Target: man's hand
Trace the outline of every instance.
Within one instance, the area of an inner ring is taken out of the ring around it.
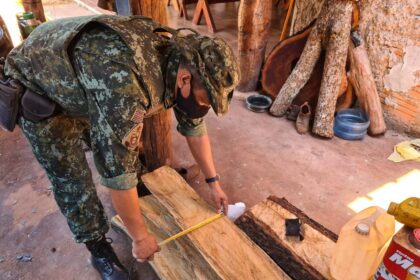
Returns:
[[[228,200],[227,196],[223,190],[222,189],[218,181],[215,182],[210,184],[209,184],[212,194],[212,199],[217,209],[221,209],[223,206],[223,211],[226,216],[228,213]]]
[[[154,257],[154,253],[159,252],[160,248],[157,243],[155,236],[149,233],[143,238],[143,239],[135,241],[132,242],[132,253],[134,257],[138,262],[152,261]]]

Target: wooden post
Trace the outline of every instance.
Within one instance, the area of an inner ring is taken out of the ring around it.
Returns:
[[[241,1],[239,9],[238,22],[238,56],[241,73],[241,80],[237,90],[244,91],[251,91],[255,90],[258,80],[262,63],[264,59],[265,51],[269,33],[272,10],[272,1],[264,0],[249,0],[247,1]]]
[[[31,11],[37,19],[41,21],[41,22],[45,22],[46,20],[43,7],[42,2],[41,0],[22,0],[22,5],[25,11]]]
[[[171,131],[171,122],[172,118],[170,109],[144,120],[144,126],[142,138],[143,142],[145,164],[148,170],[152,171],[157,168],[164,165],[170,165],[173,153]],[[138,7],[140,7],[141,15],[150,17],[157,22],[163,24],[167,24],[166,5],[167,4],[165,0],[137,0]]]

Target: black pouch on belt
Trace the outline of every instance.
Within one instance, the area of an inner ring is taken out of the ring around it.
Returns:
[[[21,110],[22,114],[25,119],[35,123],[39,122],[46,119],[50,117],[55,114],[56,108],[56,103],[46,97],[33,92],[27,88],[22,97],[21,102]]]
[[[0,126],[1,126],[9,131],[13,131],[16,125],[19,111],[19,102],[24,89],[20,84],[15,81],[11,79],[3,80],[0,79]]]

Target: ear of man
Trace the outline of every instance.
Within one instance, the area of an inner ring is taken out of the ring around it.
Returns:
[[[177,89],[179,88],[181,93],[184,98],[188,97],[191,91],[192,83],[192,74],[188,66],[185,65],[185,63],[181,62],[179,67],[178,69],[176,87],[177,85]],[[176,90],[177,94],[178,90]]]

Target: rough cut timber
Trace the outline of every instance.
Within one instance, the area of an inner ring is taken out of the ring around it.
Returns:
[[[187,279],[213,279],[217,280],[221,278],[213,269],[194,245],[189,238],[180,238],[175,242],[171,242],[161,247],[161,251],[155,254],[154,260],[150,263],[161,280],[170,279],[178,280]],[[167,209],[160,204],[152,195],[139,198],[139,204],[147,226],[150,232],[152,232],[157,236],[158,240],[163,240],[181,231],[181,229],[171,216]],[[119,216],[114,216],[111,221],[113,228],[119,231],[123,231],[129,237],[128,231]]]
[[[231,221],[226,216],[175,241],[169,246],[176,246],[182,249],[184,253],[178,252],[189,267],[189,271],[194,273],[185,278],[167,278],[171,279],[225,279],[229,280],[238,279],[290,279],[276,264]],[[168,167],[161,167],[153,172],[142,176],[142,180],[156,199],[155,203],[147,205],[154,210],[148,210],[141,205],[147,220],[155,225],[156,234],[163,239],[176,232],[185,229],[198,223],[215,214],[209,206],[183,179],[176,171]],[[207,277],[207,275],[218,275],[213,277]],[[165,269],[173,269],[171,265]],[[174,225],[168,228],[171,223]],[[154,265],[158,265],[158,261]]]
[[[308,28],[301,33],[286,39],[278,43],[273,49],[267,57],[262,69],[261,78],[261,83],[263,92],[269,95],[274,100],[298,61],[301,55],[310,32],[311,28]],[[308,81],[293,100],[292,104],[300,106],[307,100],[312,109],[316,107],[322,77],[323,61],[322,55],[317,62]]]
[[[235,222],[244,231],[289,275],[294,279],[332,279],[329,273],[329,265],[335,245],[338,236],[309,217],[286,200],[287,199],[270,196],[264,201],[254,206],[250,209]],[[299,218],[301,222],[301,232],[304,237],[303,241],[285,236],[285,219],[294,219]]]
[[[370,120],[370,125],[367,132],[371,135],[379,135],[385,133],[386,129],[382,107],[371,69],[369,59],[361,37],[358,36],[357,41],[359,45],[356,48],[351,42],[349,51],[350,61],[350,71],[348,77],[354,88],[361,107],[367,114]]]
[[[238,90],[245,92],[250,91],[254,91],[256,88],[260,73],[262,63],[264,59],[269,32],[272,12],[272,1],[262,0],[250,0],[246,1],[241,1],[240,4],[238,18],[238,58],[241,74],[241,80],[238,86]]]
[[[296,96],[309,79],[323,48],[326,52],[323,73],[318,102],[315,114],[315,119],[312,131],[317,135],[329,138],[334,137],[333,128],[334,114],[338,95],[340,90],[342,78],[345,70],[345,65],[347,56],[351,25],[352,3],[350,0],[326,0],[314,27],[311,31],[303,52],[296,66],[280,91],[278,96],[270,109],[271,113],[276,116],[283,116]]]

